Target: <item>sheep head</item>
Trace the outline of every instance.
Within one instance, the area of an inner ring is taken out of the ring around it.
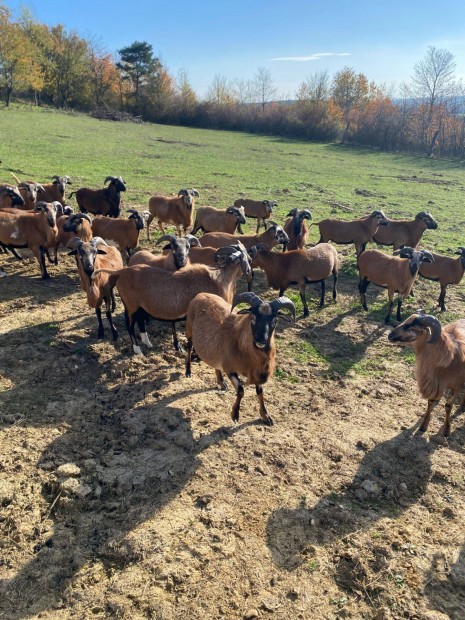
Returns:
[[[434,262],[434,258],[430,252],[426,250],[416,250],[410,247],[405,247],[394,252],[394,255],[397,255],[401,258],[407,258],[409,261],[409,266],[410,272],[412,276],[416,274],[420,267],[422,262],[426,262],[430,263]]]
[[[188,255],[191,247],[195,245],[200,246],[198,239],[192,235],[186,235],[183,239],[169,234],[165,234],[160,237],[157,242],[157,245],[168,240],[168,244],[163,247],[163,250],[171,250],[176,269],[180,269],[186,265],[188,261]]]
[[[441,334],[441,324],[438,319],[434,316],[418,312],[411,315],[411,316],[389,333],[388,338],[389,342],[404,346],[410,345],[416,341],[428,337],[427,343],[433,343],[437,341]]]
[[[369,217],[374,218],[377,222],[378,226],[387,226],[389,223],[383,211],[379,210],[374,210],[370,215]]]
[[[0,186],[0,195],[5,193],[7,197],[11,199],[11,207],[18,206],[24,206],[25,202],[23,198],[16,187],[10,186]]]
[[[81,264],[84,271],[89,278],[91,278],[94,271],[94,267],[96,256],[99,254],[106,254],[107,252],[98,246],[102,245],[107,246],[109,245],[100,237],[94,237],[88,242],[83,242],[79,237],[74,237],[67,243],[67,247],[73,249],[67,254],[72,255],[76,255]]]
[[[248,276],[251,274],[250,257],[242,243],[238,242],[237,244],[220,248],[216,251],[214,258],[215,262],[225,265],[233,263],[234,264],[241,268],[243,275]]]
[[[289,320],[289,317],[282,312],[286,311],[292,314],[292,320],[295,324],[295,307],[292,301],[286,297],[280,297],[271,302],[266,302],[254,293],[250,292],[245,292],[235,296],[232,306],[231,311],[240,303],[247,303],[249,307],[239,311],[239,314],[251,314],[251,319],[250,323],[255,345],[257,348],[269,351],[272,343],[271,340],[275,329],[278,316],[282,316]]]
[[[415,220],[420,220],[424,222],[426,226],[427,229],[437,229],[438,225],[431,214],[427,212],[421,211],[423,212],[419,212],[415,217]]]

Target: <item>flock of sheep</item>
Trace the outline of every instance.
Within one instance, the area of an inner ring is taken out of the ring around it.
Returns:
[[[102,189],[81,188],[74,192],[80,213],[74,213],[65,200],[66,185],[72,183],[68,176],[55,176],[49,184],[17,181],[17,186],[0,183],[0,251],[21,258],[17,250],[27,246],[39,262],[42,278],[49,278],[45,258],[57,265],[59,245],[67,247],[75,258],[80,280],[89,305],[96,312],[99,338],[105,336],[101,310],[104,304],[113,339],[119,337],[111,317],[115,307],[115,286],[124,305],[126,325],[135,354],[142,354],[141,346],[152,347],[146,328],[147,319],[152,318],[172,323],[174,349],[182,352],[176,332],[176,322],[185,320],[187,341],[186,375],[190,377],[192,360],[196,358],[215,368],[218,387],[226,390],[225,374],[237,391],[231,417],[237,422],[244,392],[243,383],[255,385],[262,419],[272,425],[263,397],[263,385],[274,372],[275,358],[274,332],[279,316],[295,322],[295,304],[283,294],[292,285],[298,285],[306,317],[309,313],[305,290],[308,283],[321,283],[320,307],[325,303],[326,278],[333,277],[332,297],[336,301],[339,264],[337,250],[328,243],[354,244],[358,263],[360,300],[365,311],[367,286],[371,283],[387,288],[389,301],[385,323],[389,324],[395,296],[397,292],[397,320],[401,321],[402,299],[410,295],[418,274],[440,283],[439,306],[443,312],[447,285],[461,282],[465,268],[465,248],[459,247],[457,258],[435,254],[417,247],[425,230],[438,228],[430,212],[419,212],[413,220],[390,220],[379,210],[353,221],[326,219],[313,225],[311,211],[293,208],[282,227],[269,219],[277,202],[240,199],[223,211],[209,206],[198,207],[193,225],[194,206],[199,194],[196,189],[181,189],[177,195],[150,197],[147,212],[128,208],[129,218],[121,218],[120,194],[127,190],[122,177],[107,176]],[[450,434],[450,412],[455,399],[465,383],[465,320],[459,320],[442,328],[438,319],[418,311],[388,334],[390,342],[415,348],[418,386],[428,405],[420,430],[426,432],[432,409],[447,389],[451,391],[445,403],[446,420],[440,436],[444,439]],[[156,244],[164,243],[162,255],[137,250],[141,230],[145,227],[150,241],[150,224],[155,219],[162,233]],[[253,267],[263,269],[268,286],[279,291],[279,297],[271,302],[265,301],[252,292]],[[311,225],[319,227],[320,239],[316,245],[306,248]],[[370,241],[394,248],[394,255],[365,248]],[[247,217],[257,219],[255,234],[242,234]],[[244,275],[247,280],[248,292],[236,294],[237,280]],[[166,225],[176,226],[177,236],[165,233]],[[246,304],[245,309],[234,311],[237,304]],[[203,233],[199,240],[195,235],[199,230]],[[272,250],[281,244],[282,252]],[[465,395],[460,406],[465,408]]]

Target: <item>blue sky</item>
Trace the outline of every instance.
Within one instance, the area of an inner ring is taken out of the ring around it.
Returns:
[[[109,1],[105,0],[5,0],[5,4],[15,12],[22,6],[30,8],[37,19],[48,24],[62,23],[69,29],[76,29],[81,36],[97,36],[110,53],[137,40],[148,41],[174,76],[181,69],[186,70],[193,88],[203,96],[216,73],[232,79],[250,79],[259,66],[270,70],[282,96],[293,97],[299,83],[315,71],[327,70],[332,74],[347,65],[364,73],[370,79],[392,85],[409,79],[415,62],[423,57],[428,45],[446,48],[456,56],[458,76],[465,78],[465,0],[422,0],[334,0],[318,1],[238,0],[234,2],[173,0],[162,2],[158,0]]]

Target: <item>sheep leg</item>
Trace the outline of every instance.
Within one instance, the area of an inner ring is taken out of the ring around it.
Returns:
[[[7,246],[3,246],[4,249],[6,254],[8,253],[7,251],[7,247],[14,256],[16,258],[19,260],[23,260],[23,257],[19,254],[17,252],[13,245],[9,245]]]
[[[425,414],[421,425],[418,432],[422,433],[426,432],[427,429],[430,421],[431,415],[431,413],[434,407],[437,403],[438,401],[431,399],[428,402],[427,409]]]
[[[111,297],[111,312],[114,312],[115,310],[116,305],[114,293],[113,288],[110,293]]]
[[[53,261],[52,259],[49,252],[48,248],[46,248],[45,251],[45,253],[47,257],[49,264],[57,264],[59,263],[54,263],[54,259]]]
[[[147,227],[147,238],[149,242],[150,240],[150,225],[154,218],[154,214],[150,214],[149,218],[148,216],[146,227]]]
[[[177,338],[176,326],[175,322],[171,322],[172,331],[173,343],[174,348],[177,352],[181,353],[185,352],[184,351]]]
[[[441,289],[438,301],[438,305],[439,305],[442,312],[446,311],[445,302],[446,291],[446,287],[441,286]]]
[[[228,374],[228,377],[233,385],[235,389],[237,397],[232,410],[232,419],[235,424],[239,421],[240,404],[242,399],[244,395],[244,389],[242,383],[237,374],[233,372]]]
[[[163,235],[166,234],[164,229],[163,226],[163,222],[162,224],[161,220],[158,220],[158,225]]]
[[[305,283],[299,285],[300,297],[303,304],[304,309],[304,313],[303,316],[306,317],[309,315],[309,312],[305,294]]]
[[[223,375],[221,371],[217,369],[215,370],[216,374],[216,377],[217,383],[219,387],[222,391],[226,391],[227,389],[227,384],[225,383]]]
[[[257,217],[257,221],[256,234],[260,233],[259,232],[260,226],[260,218]]]
[[[192,345],[192,341],[189,337],[187,340],[187,349],[185,361],[185,376],[187,377],[191,377],[191,363]]]
[[[450,436],[450,416],[453,405],[460,391],[462,386],[454,389],[447,399],[445,405],[445,420],[443,428],[441,432],[441,435],[446,438]]]
[[[39,248],[35,247],[31,249],[34,255],[39,262],[39,266],[41,271],[42,279],[46,280],[51,278],[47,271],[45,261],[45,249],[41,245]]]
[[[145,315],[144,310],[140,309],[135,313],[134,317],[137,323],[141,338],[142,343],[143,343],[149,348],[153,348],[153,345],[150,340],[146,332]]]
[[[102,318],[101,308],[96,306],[95,311],[98,323],[98,332],[97,337],[100,339],[104,338],[104,328]]]
[[[338,276],[337,272],[333,272],[333,292],[332,297],[333,295],[333,300],[336,301],[337,299],[337,288]]]
[[[388,312],[386,316],[384,321],[386,325],[390,324],[390,322],[391,314],[394,302],[393,299],[394,293],[391,291],[388,292],[389,301],[388,308]]]
[[[325,306],[325,300],[326,284],[325,279],[322,279],[320,283],[321,285],[321,291],[320,308]]]
[[[136,355],[143,355],[142,351],[137,341],[134,328],[135,322],[134,313],[130,318],[125,307],[125,319],[126,327],[130,336],[132,347],[133,345],[133,350]]]
[[[263,388],[261,385],[255,385],[256,393],[259,401],[260,409],[260,416],[269,426],[273,426],[273,419],[269,415],[267,411],[266,407],[264,403]]]
[[[400,294],[398,297],[397,306],[397,315],[396,317],[398,321],[401,321],[401,309],[403,298]]]
[[[366,291],[370,283],[371,282],[367,280],[367,278],[362,279],[364,280],[360,279],[358,287],[359,288],[361,305],[362,305],[363,309],[367,311],[368,310],[366,300]]]
[[[113,323],[111,305],[112,300],[111,299],[111,295],[110,298],[106,297],[104,297],[104,299],[106,307],[106,317],[109,323],[112,335],[113,340],[116,341],[118,338],[118,333]]]
[[[266,232],[268,226],[265,218],[263,218],[263,224]]]
[[[254,276],[254,271],[252,267],[250,275],[247,280],[247,289],[249,292],[252,291],[252,287]]]

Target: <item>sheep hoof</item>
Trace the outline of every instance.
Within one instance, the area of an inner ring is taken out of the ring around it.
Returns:
[[[443,447],[448,447],[449,444],[447,439],[442,433],[438,433],[430,437],[430,441],[438,445],[445,446]]]
[[[134,354],[141,356],[145,356],[144,355],[140,347],[136,345],[133,345],[133,348]]]
[[[274,424],[274,423],[273,419],[269,416],[268,417],[264,419],[265,424],[267,424],[269,426],[273,426]]]
[[[98,333],[97,338],[99,339],[103,339],[104,337],[104,332],[103,330],[99,330]]]
[[[117,341],[119,337],[119,335],[117,331],[113,331],[115,332],[112,332],[112,337],[113,341]]]
[[[185,375],[188,379],[189,378],[191,377],[191,372],[190,370],[186,370]]]

